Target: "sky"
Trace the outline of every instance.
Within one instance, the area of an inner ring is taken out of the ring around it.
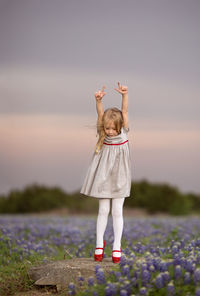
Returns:
[[[106,94],[103,99],[104,109],[111,107],[121,107],[121,95],[114,90],[119,80],[122,85],[128,86],[129,96],[129,141],[131,152],[132,176],[133,183],[144,179],[156,183],[168,183],[183,192],[200,193],[200,156],[200,120],[199,116],[200,104],[200,64],[199,60],[200,44],[200,2],[196,0],[141,0],[104,0],[100,1],[94,0],[41,0],[0,0],[0,161],[0,194],[6,194],[15,189],[21,189],[30,184],[36,183],[51,186],[58,186],[67,192],[72,192],[80,189],[89,166],[97,139],[95,127],[96,121],[96,110],[94,93],[105,85]]]

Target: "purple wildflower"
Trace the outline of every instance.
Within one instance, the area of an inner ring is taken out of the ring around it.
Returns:
[[[171,296],[175,295],[175,288],[172,280],[169,284],[168,282],[167,289],[167,296]]]
[[[142,283],[145,287],[146,285],[150,280],[151,278],[151,276],[150,272],[146,269],[144,270],[143,270],[141,274],[142,276]]]
[[[95,266],[95,271],[97,274],[98,269],[101,268],[101,265],[97,264]]]
[[[163,272],[168,270],[168,267],[167,262],[162,261],[160,264],[160,271],[162,271]]]
[[[169,282],[170,280],[170,275],[168,271],[166,271],[162,273],[163,281],[164,279],[165,284]]]
[[[108,296],[112,296],[116,295],[117,290],[116,285],[115,283],[108,283],[105,290],[105,295]]]
[[[122,274],[125,275],[129,275],[129,267],[126,263],[126,265],[122,266],[121,271],[122,269]]]
[[[197,268],[194,272],[194,282],[197,286],[198,282],[200,282],[200,268]]]
[[[72,282],[70,282],[68,286],[68,290],[69,288],[68,293],[70,295],[75,295],[76,294],[75,289],[75,284]]]
[[[116,271],[115,274],[116,279],[119,279],[121,276],[122,275],[120,271]]]
[[[152,263],[149,267],[149,270],[152,272],[156,271],[155,270],[155,268],[153,264]]]
[[[122,255],[120,259],[119,265],[122,267],[122,266],[126,265],[127,261],[126,257],[123,255]]]
[[[75,289],[75,284],[72,282],[70,282],[68,286],[69,289],[71,290]]]
[[[185,267],[186,271],[191,272],[193,272],[195,269],[195,265],[191,259],[189,258],[190,259],[186,259],[185,263]]]
[[[147,288],[146,287],[142,287],[142,289],[141,287],[139,291],[140,295],[145,295],[146,296],[147,294]]]
[[[197,287],[195,291],[195,296],[200,296],[200,287]]]
[[[91,275],[88,279],[88,286],[93,286],[94,284],[94,279]]]
[[[155,284],[158,289],[164,288],[163,287],[164,285],[162,275],[160,274],[158,274],[155,279]]]
[[[191,274],[189,272],[185,272],[184,277],[184,284],[186,285],[190,283],[191,281]]]
[[[137,279],[134,277],[132,277],[130,281],[131,281],[131,285],[134,287],[137,287],[138,286]]]
[[[100,267],[96,273],[96,277],[98,285],[99,284],[104,284],[105,283],[105,279],[104,270],[101,268]]]
[[[174,276],[176,280],[177,280],[182,277],[182,270],[180,265],[176,265],[174,271]]]
[[[125,289],[121,289],[120,292],[120,296],[128,296],[128,294],[126,290]]]

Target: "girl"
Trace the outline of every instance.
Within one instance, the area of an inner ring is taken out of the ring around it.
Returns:
[[[104,253],[105,243],[103,239],[110,209],[110,199],[112,199],[112,212],[114,236],[112,255],[113,264],[119,262],[121,257],[121,240],[123,229],[123,205],[125,197],[130,197],[131,179],[131,174],[130,155],[128,139],[128,133],[129,129],[128,124],[128,87],[120,85],[118,81],[118,88],[114,88],[122,95],[122,106],[121,111],[117,108],[108,108],[104,113],[102,102],[102,98],[106,93],[104,92],[105,86],[103,87],[101,91],[95,92],[97,115],[98,113],[97,130],[99,137],[92,160],[82,187],[80,193],[85,195],[94,197],[99,199],[99,209],[96,228],[96,249],[94,255],[94,259],[97,261],[102,261]]]

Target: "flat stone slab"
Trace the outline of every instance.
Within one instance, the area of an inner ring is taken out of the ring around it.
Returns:
[[[55,261],[51,262],[42,264],[38,266],[31,267],[28,272],[29,278],[35,281],[35,285],[55,285],[58,291],[68,287],[68,284],[71,282],[78,283],[78,277],[81,276],[83,277],[85,282],[87,281],[90,276],[93,276],[95,281],[95,266],[100,265],[106,273],[114,269],[119,264],[115,264],[112,262],[112,258],[104,258],[102,262],[95,261],[94,258],[72,258],[74,259]]]

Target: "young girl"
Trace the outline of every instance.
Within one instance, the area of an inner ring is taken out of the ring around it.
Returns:
[[[104,113],[102,102],[102,98],[106,93],[104,92],[105,86],[103,87],[101,91],[95,92],[97,115],[98,113],[97,130],[99,137],[87,174],[80,192],[85,195],[94,197],[99,199],[99,209],[96,228],[96,249],[94,255],[94,259],[97,261],[102,261],[105,247],[104,234],[107,224],[108,217],[110,209],[110,199],[112,199],[112,212],[114,236],[112,255],[113,264],[119,262],[121,257],[121,240],[123,229],[123,205],[125,198],[130,196],[131,180],[131,174],[130,155],[128,139],[128,133],[129,129],[128,124],[128,87],[120,85],[118,81],[118,88],[114,88],[122,95],[122,107],[120,111],[118,108],[108,108]]]

